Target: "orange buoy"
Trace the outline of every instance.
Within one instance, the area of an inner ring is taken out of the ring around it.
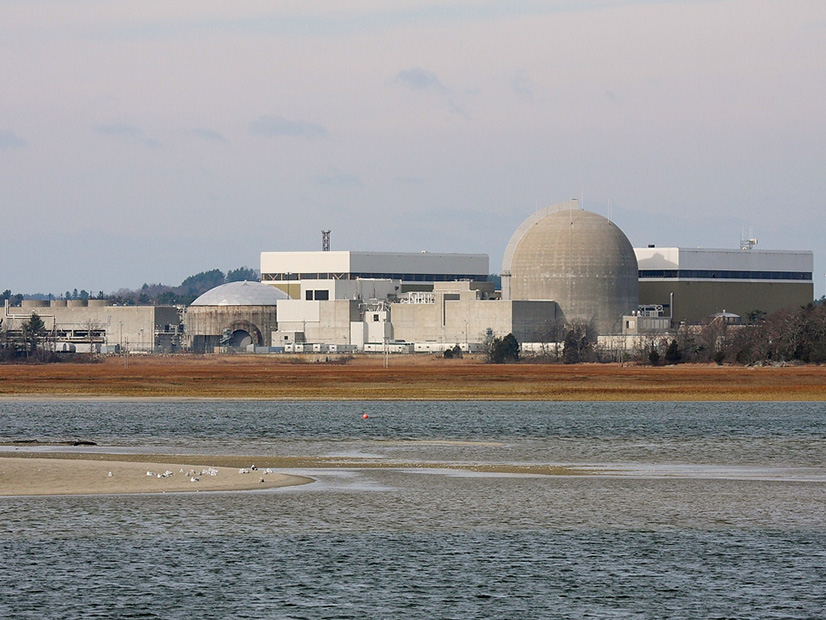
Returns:
[[[368,414],[364,413],[366,414],[363,414],[362,418],[364,419],[368,419],[369,418]]]

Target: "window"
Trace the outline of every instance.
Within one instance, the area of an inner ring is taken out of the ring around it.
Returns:
[[[327,290],[316,290],[315,292],[314,290],[315,296],[315,300],[329,300],[329,291]]]

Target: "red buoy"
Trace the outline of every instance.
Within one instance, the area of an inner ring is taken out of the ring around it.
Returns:
[[[369,418],[368,414],[364,413],[366,414],[363,414],[362,418],[364,419],[368,419]]]

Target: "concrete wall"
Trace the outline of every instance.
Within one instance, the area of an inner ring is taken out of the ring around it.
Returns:
[[[474,290],[440,290],[432,292],[433,303],[395,303],[390,305],[390,312],[394,339],[409,342],[427,342],[457,344],[483,342],[489,331],[495,336],[502,337],[512,332],[518,341],[535,340],[545,337],[552,323],[561,316],[557,303],[550,301],[524,301],[480,300]]]
[[[551,325],[562,317],[557,304],[550,301],[508,301],[479,299],[487,293],[486,289],[467,282],[438,285],[437,290],[414,298],[423,303],[364,304],[356,300],[339,300],[321,301],[287,300],[278,303],[278,334],[304,333],[305,342],[363,346],[368,343],[382,343],[385,338],[390,341],[447,343],[451,345],[484,342],[489,329],[494,336],[503,336],[512,332],[520,341],[546,339]]]
[[[351,343],[350,334],[350,323],[354,321],[361,321],[360,302],[356,300],[307,301],[302,300],[285,300],[279,303],[278,331],[283,332],[303,332],[307,343],[321,343],[346,345]]]
[[[185,327],[192,349],[197,352],[210,352],[216,346],[225,330],[232,332],[245,331],[251,335],[253,346],[271,346],[271,333],[277,329],[277,306],[189,306],[185,315]]]
[[[8,314],[3,323],[4,328],[13,330],[20,329],[22,323],[29,320],[33,311],[39,315],[55,341],[80,344],[96,343],[107,346],[117,346],[132,351],[154,352],[159,345],[165,350],[173,348],[179,334],[179,314],[177,308],[172,306],[109,306],[105,300],[58,300],[51,301],[24,300],[21,308],[8,308]]]

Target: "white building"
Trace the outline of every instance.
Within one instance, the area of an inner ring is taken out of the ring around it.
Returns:
[[[348,280],[373,279],[401,281],[400,293],[410,290],[420,290],[435,282],[460,280],[487,281],[489,274],[489,257],[483,254],[368,252],[342,251],[307,251],[303,252],[262,252],[260,256],[261,282],[275,286],[294,298],[298,297],[298,280]]]
[[[278,302],[278,326],[271,339],[273,346],[283,346],[289,350],[320,351],[320,347],[338,350],[376,350],[391,346],[395,350],[441,350],[458,344],[467,350],[491,337],[514,333],[519,339],[543,337],[561,316],[554,301],[501,301],[488,280],[489,263],[486,255],[459,254],[343,252],[262,252],[261,257],[262,282],[286,291],[292,297]]]

